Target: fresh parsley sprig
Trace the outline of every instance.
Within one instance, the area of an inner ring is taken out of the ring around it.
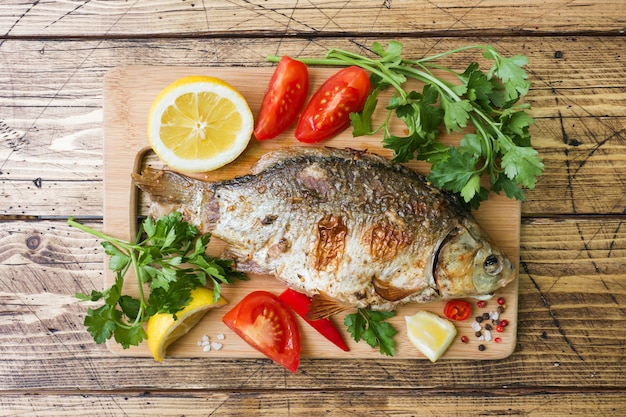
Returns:
[[[395,342],[393,338],[398,331],[389,323],[385,320],[394,317],[396,313],[393,311],[387,312],[364,309],[358,309],[356,313],[346,315],[344,322],[353,339],[358,343],[362,338],[367,344],[373,348],[379,347],[380,353],[389,356],[395,356]]]
[[[503,192],[510,198],[524,200],[523,190],[519,187],[533,188],[544,167],[537,151],[532,148],[529,127],[535,121],[527,112],[531,105],[519,101],[529,92],[530,84],[527,74],[523,68],[529,60],[523,55],[504,57],[492,45],[469,45],[432,56],[411,60],[402,57],[403,44],[390,40],[386,50],[378,41],[372,44],[371,51],[378,57],[372,58],[341,49],[330,49],[324,58],[297,58],[302,62],[312,65],[346,66],[355,65],[371,72],[373,89],[362,112],[350,114],[354,136],[370,135],[383,130],[383,146],[393,150],[395,162],[406,162],[415,158],[431,163],[431,172],[428,177],[434,185],[459,194],[470,207],[478,208],[481,202],[487,199],[489,191]],[[471,62],[462,73],[436,63],[442,58],[467,50],[481,50],[485,59],[492,63],[486,72],[481,71],[478,63]],[[372,116],[378,104],[378,93],[389,86],[395,91],[386,107],[387,115],[380,126],[372,128]],[[470,124],[474,131],[465,135],[458,146],[446,146],[438,140],[442,125],[447,133],[463,131]],[[407,135],[399,136],[390,131],[390,122],[393,115],[403,121],[407,128]],[[421,92],[404,90],[404,84],[410,79],[421,81],[424,85]],[[451,82],[436,75],[433,70],[442,70],[452,74],[456,82]],[[489,188],[480,185],[482,176],[488,177]],[[277,61],[280,57],[269,56],[268,60]]]
[[[79,293],[75,296],[82,301],[104,301],[104,305],[96,309],[89,308],[84,323],[97,344],[112,338],[124,348],[139,345],[146,337],[143,325],[156,312],[175,314],[189,303],[191,291],[200,286],[206,286],[209,281],[213,288],[215,302],[220,298],[221,284],[233,283],[236,279],[247,280],[245,275],[231,268],[231,261],[212,257],[206,254],[207,246],[210,241],[210,234],[200,235],[194,226],[182,220],[180,213],[176,212],[155,220],[149,217],[142,222],[135,243],[115,238],[76,222],[73,218],[68,219],[68,224],[102,239],[101,243],[109,257],[108,268],[116,273],[116,278],[112,286],[102,291],[92,290],[90,294]],[[125,278],[130,270],[134,271],[139,297],[133,297],[122,293]]]

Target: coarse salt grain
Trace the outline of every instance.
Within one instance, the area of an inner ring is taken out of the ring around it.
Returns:
[[[204,352],[208,352],[212,350],[216,351],[222,349],[223,346],[222,343],[216,342],[211,342],[209,337],[205,334],[199,342],[198,340],[198,346],[201,346]],[[219,340],[224,340],[225,336],[223,334],[219,334],[215,336]]]
[[[478,322],[474,321],[471,325],[471,328],[475,331],[479,331],[481,330],[481,326]]]
[[[491,332],[489,330],[485,330],[484,333],[485,342],[486,341],[490,341],[492,339]]]

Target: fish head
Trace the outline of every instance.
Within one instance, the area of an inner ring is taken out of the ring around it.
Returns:
[[[508,257],[496,246],[491,242],[483,231],[475,223],[467,222],[449,231],[440,243],[434,257],[433,264],[433,275],[440,294],[442,298],[452,298],[490,294],[499,288],[504,287],[516,277],[516,271],[515,267]]]

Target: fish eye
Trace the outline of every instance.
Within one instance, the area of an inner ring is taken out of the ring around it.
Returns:
[[[503,267],[501,260],[494,254],[490,254],[484,261],[484,270],[487,274],[492,275],[496,275],[502,271]]]

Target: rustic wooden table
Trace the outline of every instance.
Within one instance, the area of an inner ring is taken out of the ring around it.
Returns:
[[[626,312],[626,230],[623,226],[626,207],[626,6],[623,0],[429,1],[390,0],[312,1],[256,0],[182,0],[32,1],[3,0],[0,6],[0,356],[0,415],[185,415],[358,416],[471,415],[624,415],[626,411]],[[169,358],[160,365],[148,358],[121,357],[94,343],[82,324],[86,307],[75,300],[74,293],[101,287],[105,266],[99,241],[66,225],[67,216],[77,216],[90,227],[103,228],[103,77],[111,68],[131,65],[267,67],[266,55],[317,56],[334,47],[362,50],[374,40],[399,39],[413,58],[473,43],[491,43],[506,55],[528,55],[532,88],[527,98],[537,121],[532,128],[533,141],[545,161],[545,172],[522,206],[518,330],[516,351],[504,360],[443,360],[435,364],[421,359],[368,360],[305,359],[294,376],[265,359]]]

